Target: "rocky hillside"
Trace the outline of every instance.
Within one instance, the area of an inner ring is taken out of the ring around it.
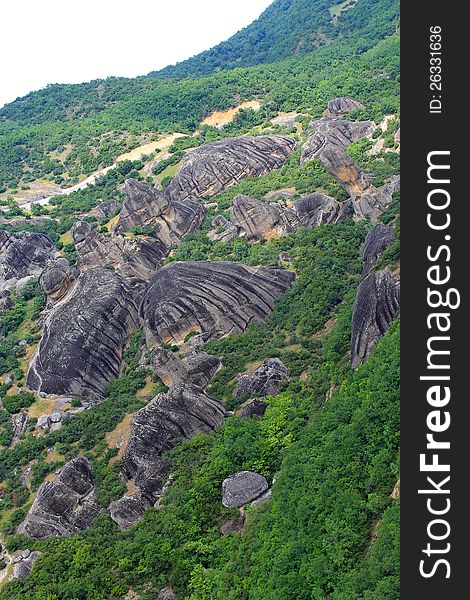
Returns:
[[[223,46],[227,62],[213,66],[210,52],[181,65],[182,74],[200,75],[199,64],[208,76],[175,81],[163,78],[178,71],[129,82],[104,81],[96,103],[94,84],[56,87],[15,102],[1,112],[5,200],[0,229],[0,600],[30,599],[265,600],[373,598],[395,600],[399,597],[398,544],[399,462],[399,134],[396,8],[393,2],[319,3],[278,0],[251,26]],[[258,109],[232,111],[233,120],[218,128],[199,124],[212,110],[222,110],[251,97],[258,99]],[[114,160],[125,147],[171,138],[135,160]],[[54,180],[59,193],[21,196],[28,181],[38,186]],[[288,60],[210,75],[211,70],[280,59]],[[272,32],[268,53],[256,40]],[[67,107],[79,97],[82,104],[73,115]],[[243,58],[244,47],[253,49],[250,63]]]

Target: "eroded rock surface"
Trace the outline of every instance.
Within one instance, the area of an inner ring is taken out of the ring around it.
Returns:
[[[294,231],[298,223],[296,215],[294,211],[281,205],[272,204],[244,195],[239,195],[232,200],[231,219],[232,224],[239,228],[248,241],[256,241],[273,237],[278,237]]]
[[[65,258],[60,258],[49,263],[42,273],[39,282],[41,287],[44,292],[52,302],[57,302],[66,296],[74,284],[79,274],[77,269],[71,266]]]
[[[49,310],[44,319],[42,338],[36,353],[31,362],[27,380],[28,387],[38,392],[84,397],[90,400],[99,400],[103,395],[105,387],[110,380],[119,375],[123,348],[133,330],[138,326],[135,295],[122,277],[113,271],[105,269],[94,269],[81,274],[67,294]]]
[[[265,413],[267,408],[267,404],[264,399],[260,398],[254,398],[244,402],[236,412],[237,416],[245,418],[249,418],[259,416],[263,416]]]
[[[99,514],[99,508],[96,501],[91,463],[85,457],[77,457],[64,465],[55,481],[51,482],[46,481],[38,489],[36,498],[24,522],[20,525],[18,532],[23,533],[34,539],[42,539],[53,536],[64,536],[84,530],[91,526],[93,519]]]
[[[144,238],[125,238],[119,235],[105,236],[101,234],[84,221],[79,221],[73,226],[72,235],[77,254],[77,263],[80,270],[101,267],[111,267],[119,272],[125,277],[129,277],[146,282],[161,265],[163,259],[167,256],[169,249],[161,240],[152,237]]]
[[[278,358],[271,358],[264,361],[262,365],[255,370],[252,375],[241,375],[234,393],[235,398],[242,398],[248,396],[274,396],[280,392],[282,382],[287,381],[289,377],[288,370]]]
[[[145,501],[138,495],[126,495],[118,500],[111,503],[109,507],[110,516],[118,525],[121,530],[126,530],[138,522],[142,518],[145,511],[149,506],[149,503]]]
[[[387,225],[378,224],[369,232],[364,243],[363,254],[363,277],[368,274],[371,268],[377,260],[383,253],[388,246],[393,242],[395,236],[392,228]]]
[[[329,115],[334,116],[338,116],[342,115],[347,114],[359,108],[364,108],[364,105],[353,99],[349,97],[340,97],[333,99],[328,103],[327,108]]]
[[[15,553],[12,557],[13,570],[12,573],[13,578],[16,578],[22,580],[26,579],[30,573],[34,565],[37,560],[43,553],[39,551],[22,550]]]
[[[169,350],[162,348],[157,348],[154,352],[152,363],[153,368],[165,385],[171,387],[179,384],[188,383],[193,384],[203,389],[208,385],[221,366],[221,362],[218,357],[212,356],[201,350],[193,350],[181,358],[175,353]]]
[[[177,243],[186,235],[195,231],[199,228],[206,215],[206,210],[202,204],[189,200],[185,202],[179,202],[180,198],[171,198],[155,188],[132,179],[125,181],[125,197],[119,220],[114,231],[118,233],[131,232],[134,228],[149,227],[154,230],[154,236],[161,240],[169,249],[172,244]]]
[[[227,508],[238,508],[246,504],[255,500],[264,494],[268,489],[268,483],[265,477],[261,474],[250,471],[241,471],[226,478],[222,484],[222,504]]]
[[[13,233],[0,229],[0,290],[11,280],[14,284],[18,280],[31,275],[39,276],[47,262],[59,254],[50,238],[47,234],[24,231]]]
[[[195,331],[221,335],[231,333],[242,333],[251,322],[261,322],[273,311],[275,300],[285,292],[294,280],[294,274],[290,271],[282,269],[258,269],[230,262],[189,261],[169,264],[156,273],[152,279],[143,297],[140,312],[149,346],[159,346],[166,342],[179,343],[190,333]]]
[[[192,197],[211,196],[219,193],[244,178],[251,177],[258,177],[282,166],[287,158],[295,149],[296,143],[292,138],[275,135],[231,138],[205,145],[190,152],[185,156],[182,168],[171,182],[165,191],[165,196],[178,201],[186,200]]]
[[[400,281],[398,277],[393,277],[389,272],[385,271],[370,272],[359,285],[353,310],[352,321],[351,366],[355,368],[367,359],[398,313],[400,301]]]
[[[223,422],[226,411],[222,405],[208,396],[199,388],[190,384],[183,384],[172,387],[168,392],[159,394],[146,406],[135,413],[131,435],[123,459],[123,474],[126,479],[132,479],[145,501],[154,503],[170,470],[168,460],[162,457],[163,453],[169,450],[179,441],[189,439],[199,433],[210,433],[220,428]]]
[[[311,228],[328,223],[336,223],[353,217],[354,210],[350,201],[341,203],[326,195],[316,192],[303,196],[295,201],[294,207],[298,219],[301,226]]]

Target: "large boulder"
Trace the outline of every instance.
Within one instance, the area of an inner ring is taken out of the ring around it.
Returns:
[[[268,395],[273,396],[279,393],[283,381],[287,381],[289,377],[287,368],[283,364],[278,358],[271,358],[264,361],[262,365],[255,370],[251,375],[242,375],[239,377],[238,384],[234,392],[235,398],[241,398],[251,396],[263,397]]]
[[[358,289],[353,309],[352,322],[351,357],[351,367],[355,368],[367,359],[398,313],[400,302],[400,279],[385,271],[370,272],[361,282]]]
[[[38,277],[41,273],[46,263],[58,254],[53,242],[47,234],[25,231],[10,233],[4,230],[0,229],[0,292],[4,287],[8,287],[8,282],[16,283],[16,281],[31,275]]]
[[[342,115],[347,114],[359,108],[364,108],[364,105],[353,99],[349,97],[337,97],[337,98],[330,100],[327,106],[327,110],[329,115],[334,116],[338,116]]]
[[[90,400],[98,400],[102,397],[107,383],[120,374],[121,360],[123,349],[132,332],[138,325],[135,294],[123,278],[115,272],[104,268],[82,272],[65,297],[54,305],[44,319],[42,338],[30,365],[27,380],[28,387],[38,392],[76,396],[82,396]]]
[[[285,292],[294,280],[294,272],[282,269],[259,269],[232,262],[189,261],[172,263],[163,268],[154,275],[143,297],[140,309],[140,313],[144,326],[148,344],[152,346],[159,346],[165,343],[181,343],[188,334],[195,331],[220,335],[243,332],[250,323],[263,321],[274,308],[275,300]]]
[[[119,235],[109,236],[104,236],[90,226],[87,222],[77,221],[72,230],[72,235],[77,255],[77,264],[81,271],[92,268],[106,267],[115,269],[125,277],[131,277],[144,282],[148,281],[157,269],[161,267],[162,260],[167,256],[169,249],[161,240],[153,237],[143,238],[125,238]]]
[[[322,193],[315,192],[301,197],[294,204],[294,208],[300,225],[304,227],[313,228],[326,223],[337,223],[352,217],[354,213],[351,201],[342,203]]]
[[[204,389],[209,383],[220,368],[222,363],[219,358],[208,354],[201,350],[193,350],[189,352],[182,358],[170,350],[162,348],[157,348],[154,352],[152,362],[153,368],[165,385],[171,387],[179,384],[190,383]]]
[[[141,498],[140,495],[125,495],[116,501],[112,502],[109,507],[110,515],[114,522],[118,525],[121,530],[126,530],[141,520],[144,514],[145,510],[149,507],[149,503]]]
[[[115,233],[124,233],[132,231],[134,228],[149,227],[154,230],[154,236],[160,239],[169,249],[171,245],[177,243],[186,235],[199,229],[206,215],[206,210],[202,204],[193,201],[179,202],[179,198],[171,199],[155,188],[132,179],[127,179],[124,188],[125,197],[118,223],[114,229]]]
[[[296,147],[296,142],[292,138],[275,135],[266,136],[229,138],[205,145],[190,152],[185,156],[182,167],[165,190],[165,195],[175,201],[187,200],[193,197],[212,196],[235,184],[243,178],[265,175],[274,169],[280,168]]]
[[[43,271],[39,280],[40,286],[43,291],[52,302],[56,302],[64,298],[72,288],[79,274],[78,270],[70,265],[66,258],[60,258],[50,262]]]
[[[246,504],[255,500],[267,492],[269,486],[265,477],[258,473],[250,471],[241,471],[230,476],[223,481],[222,486],[222,503],[225,508],[238,508]]]
[[[298,224],[294,211],[285,207],[275,204],[270,204],[245,195],[239,195],[232,200],[231,219],[232,224],[239,228],[248,241],[257,241],[261,239],[267,239],[284,235],[293,231]]]
[[[363,249],[363,270],[362,275],[365,277],[377,260],[394,240],[394,233],[392,228],[387,225],[376,224],[368,234],[365,241]]]
[[[99,514],[100,510],[96,500],[91,463],[85,457],[77,457],[64,465],[56,479],[52,482],[45,481],[39,488],[35,499],[28,513],[26,518],[17,531],[35,539],[42,539],[54,536],[66,536],[81,531],[90,527],[94,518]]]
[[[223,422],[226,412],[223,406],[208,396],[199,388],[190,384],[173,386],[168,392],[158,394],[148,405],[135,413],[131,435],[123,459],[123,474],[126,480],[133,480],[143,499],[150,504],[154,503],[169,473],[170,465],[167,459],[163,457],[164,453],[174,447],[177,442],[189,439],[199,433],[210,433],[220,428]]]

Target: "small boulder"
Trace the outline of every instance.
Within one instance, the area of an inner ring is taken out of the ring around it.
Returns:
[[[282,382],[287,381],[289,377],[288,370],[278,358],[272,358],[264,361],[262,365],[254,371],[252,375],[241,375],[237,386],[234,392],[235,398],[241,398],[247,396],[265,396],[269,395],[274,396],[280,392]]]
[[[253,398],[241,405],[241,406],[236,412],[237,416],[248,418],[258,416],[263,416],[265,413],[267,408],[267,404],[264,399],[260,398]]]
[[[226,478],[222,484],[222,504],[227,508],[238,508],[248,503],[253,501],[263,495],[268,489],[268,483],[265,477],[261,474],[250,471],[241,471]]]

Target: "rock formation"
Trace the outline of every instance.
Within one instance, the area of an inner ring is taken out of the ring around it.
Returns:
[[[121,209],[121,203],[115,199],[111,199],[104,202],[90,212],[90,216],[95,216],[99,219],[108,219],[112,218],[117,211]]]
[[[282,166],[287,158],[296,147],[296,142],[288,137],[273,135],[254,137],[242,137],[226,139],[202,146],[190,152],[185,156],[182,167],[165,191],[165,196],[173,200],[182,201],[192,197],[211,196],[219,193],[244,178],[251,177],[258,177]]]
[[[400,281],[398,277],[394,277],[386,270],[375,272],[370,272],[361,282],[358,288],[353,310],[352,321],[351,366],[355,368],[367,359],[396,316],[399,309],[400,297]]]
[[[140,312],[149,346],[158,346],[168,342],[179,343],[191,332],[206,332],[219,335],[243,332],[250,323],[263,321],[273,311],[275,299],[285,292],[295,277],[292,272],[282,269],[257,269],[236,263],[224,262],[189,261],[169,264],[155,274],[146,290],[141,303]]]
[[[239,377],[238,384],[234,392],[235,398],[241,398],[249,396],[273,396],[279,393],[283,381],[287,381],[289,377],[287,368],[283,364],[278,358],[271,358],[264,361],[262,365],[255,370],[252,375],[242,375]]]
[[[13,301],[9,290],[2,290],[4,291],[0,291],[0,316],[6,310],[7,310],[13,306]]]
[[[137,309],[135,297],[125,280],[115,272],[105,269],[94,269],[81,274],[63,298],[50,309],[44,319],[42,339],[31,363],[27,379],[27,385],[38,392],[82,396],[90,400],[99,400],[108,382],[119,375],[123,348],[133,330],[137,327]],[[47,284],[53,278],[46,277]]]
[[[163,259],[167,256],[169,249],[161,240],[152,237],[146,238],[125,238],[119,235],[109,236],[104,236],[90,226],[87,222],[78,221],[71,231],[77,254],[77,263],[80,270],[101,267],[111,267],[118,271],[125,277],[129,277],[146,282],[161,265]]]
[[[294,209],[300,225],[304,227],[313,228],[326,223],[336,223],[353,217],[354,211],[351,200],[341,203],[330,197],[320,193],[316,192],[303,196],[294,202]]]
[[[63,257],[49,263],[42,273],[39,282],[41,288],[52,302],[57,302],[66,296],[75,282],[79,274],[77,269],[70,266],[69,262]]]
[[[241,471],[226,478],[222,484],[222,504],[227,508],[238,508],[246,504],[255,500],[264,494],[268,489],[268,483],[265,477],[257,473],[250,471]]]
[[[349,97],[339,97],[334,99],[333,99],[328,103],[327,108],[328,114],[332,116],[338,116],[343,115],[349,113],[358,108],[365,108],[362,104]]]
[[[28,550],[19,551],[15,553],[12,557],[13,570],[12,573],[13,578],[16,578],[22,580],[26,579],[30,573],[34,565],[37,560],[43,553],[39,551],[32,551]]]
[[[150,505],[147,501],[142,499],[141,495],[126,495],[118,500],[111,503],[109,507],[110,516],[122,531],[128,529],[139,521],[142,517],[145,511]]]
[[[212,224],[213,229],[207,233],[210,240],[215,242],[218,241],[229,243],[238,237],[238,231],[237,227],[230,222],[222,215],[217,215],[212,221],[211,226]]]
[[[256,241],[273,237],[278,237],[294,231],[298,223],[296,215],[294,211],[288,208],[274,204],[270,204],[245,195],[239,195],[232,200],[231,219],[232,224],[239,228],[248,241]]]
[[[26,518],[17,531],[35,539],[42,539],[53,536],[64,536],[81,531],[90,527],[93,519],[98,515],[99,511],[95,496],[93,474],[90,462],[85,457],[77,457],[64,465],[54,482],[45,482],[39,487],[35,500],[28,513]]]
[[[183,384],[172,387],[168,392],[158,394],[149,404],[137,412],[134,416],[132,432],[123,459],[123,475],[127,480],[132,479],[142,496],[149,504],[153,504],[169,472],[170,466],[167,459],[163,457],[163,453],[169,450],[179,441],[189,439],[199,433],[210,433],[220,428],[226,412],[223,406],[208,396],[199,388],[190,384]]]
[[[369,272],[371,268],[389,245],[394,241],[394,233],[392,228],[386,225],[378,224],[368,233],[365,241],[362,256],[363,254],[363,269],[362,276],[365,277]]]
[[[0,291],[5,288],[10,287],[9,284],[14,285],[18,280],[31,275],[39,276],[47,262],[52,258],[59,255],[51,239],[46,234],[23,231],[15,233],[10,233],[4,230],[0,229]]]
[[[244,418],[249,418],[259,416],[263,416],[265,413],[267,408],[267,404],[264,399],[260,398],[254,398],[244,402],[236,412],[237,416]]]
[[[221,362],[219,358],[212,356],[201,350],[194,350],[185,355],[182,359],[175,353],[169,350],[162,348],[157,348],[154,352],[152,363],[153,368],[165,385],[171,387],[179,384],[188,383],[195,385],[203,389],[207,386],[221,366]]]
[[[124,233],[132,231],[135,227],[151,227],[154,231],[154,235],[169,249],[172,244],[177,243],[186,235],[195,231],[199,228],[206,215],[206,211],[202,204],[189,200],[185,202],[178,202],[179,198],[174,199],[155,188],[132,179],[125,181],[125,197],[119,220],[115,228],[115,233]]]

